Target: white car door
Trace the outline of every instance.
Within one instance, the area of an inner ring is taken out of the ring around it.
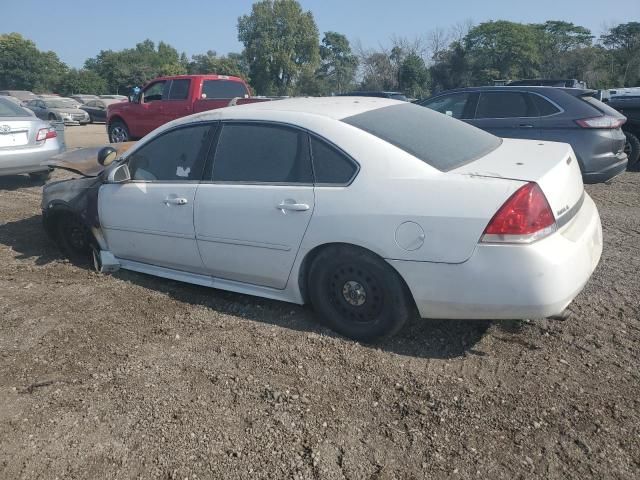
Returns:
[[[193,220],[195,195],[203,171],[215,124],[196,124],[163,133],[132,153],[128,159],[131,181],[119,184],[104,184],[99,191],[99,218],[109,249],[116,257],[190,272],[203,273],[203,266],[196,244]]]
[[[197,192],[194,216],[198,247],[207,272],[214,277],[280,289],[285,287],[300,245],[314,210],[313,176],[306,132],[292,128],[273,124],[228,122],[223,124],[213,158],[213,174],[200,185]]]

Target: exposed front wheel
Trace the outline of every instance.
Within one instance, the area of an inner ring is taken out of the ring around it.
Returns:
[[[130,140],[130,136],[128,128],[123,122],[116,120],[109,125],[108,129],[109,139],[111,143],[119,143],[126,142]]]
[[[313,306],[331,328],[348,337],[358,340],[368,341],[393,335],[399,331],[414,312],[413,303],[402,280],[397,272],[383,260],[362,249],[345,246],[328,247],[318,255],[311,266],[308,278],[308,289]]]
[[[79,218],[74,215],[69,214],[58,218],[56,229],[57,237],[60,245],[64,252],[73,260],[87,260],[91,249],[90,238],[90,233],[87,227],[81,222]]]

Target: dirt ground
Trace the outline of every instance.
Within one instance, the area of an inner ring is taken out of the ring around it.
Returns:
[[[416,320],[391,341],[367,346],[340,337],[315,323],[312,309],[173,282],[124,271],[107,277],[67,262],[42,231],[39,205],[42,187],[21,176],[0,178],[0,479],[247,479],[468,479],[640,479],[640,173],[627,173],[610,184],[587,187],[601,211],[605,240],[604,256],[590,283],[572,305],[575,316],[567,321],[486,322]],[[100,143],[101,126],[78,127],[68,136],[76,146],[86,141]]]

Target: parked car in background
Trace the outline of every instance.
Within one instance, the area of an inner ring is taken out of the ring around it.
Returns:
[[[77,103],[69,99],[49,97],[32,100],[25,105],[34,112],[36,116],[44,120],[55,121],[62,121],[67,125],[86,125],[90,120],[88,113],[76,107]]]
[[[103,99],[115,100],[124,101],[128,101],[129,97],[122,95],[116,95],[107,94],[103,95],[99,95],[98,98]]]
[[[99,98],[97,95],[77,94],[76,95],[72,95],[68,98],[70,98],[76,101],[81,104],[85,104],[91,100],[95,100]]]
[[[386,98],[404,101],[408,101],[408,98],[404,94],[400,92],[388,91],[353,91],[355,92],[343,93],[338,94],[335,96],[356,96],[371,97]]]
[[[626,117],[627,119],[622,129],[626,137],[625,151],[629,160],[629,168],[636,170],[640,167],[640,97],[628,96],[620,96],[609,99],[607,105],[616,110]]]
[[[30,91],[18,90],[0,90],[0,96],[8,96],[19,99],[23,103],[38,98],[34,93]]]
[[[250,91],[248,86],[241,78],[221,75],[181,75],[154,79],[143,88],[138,96],[131,101],[111,104],[108,109],[107,122],[107,129],[110,142],[115,143],[138,139],[160,126],[172,120],[196,113],[228,106],[232,102],[239,104],[268,101],[268,98],[250,98]]]
[[[624,116],[612,108],[592,97],[594,91],[574,88],[537,87],[506,87],[475,87],[447,91],[425,100],[417,101],[418,104],[459,119],[503,138],[516,138],[565,142],[571,145],[577,157],[585,183],[597,183],[609,180],[623,172],[627,166],[627,155],[624,151],[626,139],[621,127],[626,120]]]
[[[107,110],[108,106],[117,103],[121,102],[121,100],[113,99],[96,99],[94,100],[89,100],[86,104],[81,106],[80,108],[89,114],[90,119],[90,123],[101,122],[106,122],[107,118]]]
[[[45,122],[33,116],[30,111],[1,96],[0,97],[0,176],[20,174],[29,174],[32,178],[41,180],[48,178],[50,169],[40,163],[61,152],[61,147],[59,143],[55,129]]]
[[[535,318],[560,315],[585,285],[599,261],[602,249],[602,231],[596,205],[585,191],[575,156],[568,144],[501,139],[459,121],[409,103],[384,98],[294,98],[221,109],[172,121],[134,145],[118,161],[110,146],[98,155],[106,170],[89,169],[93,176],[49,184],[43,191],[42,205],[45,228],[70,252],[93,254],[96,268],[104,272],[123,268],[176,280],[301,304],[310,302],[328,325],[348,337],[369,340],[396,333],[417,309],[424,318],[504,319]]]

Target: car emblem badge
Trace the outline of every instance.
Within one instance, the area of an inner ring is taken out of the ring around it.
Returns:
[[[7,134],[11,132],[11,127],[8,125],[0,125],[0,134]]]

